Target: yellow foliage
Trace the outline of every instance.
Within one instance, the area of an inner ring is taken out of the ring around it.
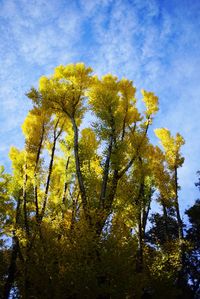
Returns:
[[[43,97],[44,102],[47,107],[61,112],[65,114],[70,118],[75,117],[80,117],[84,110],[83,102],[84,100],[84,94],[85,90],[89,87],[94,79],[91,75],[92,71],[91,67],[87,67],[82,63],[78,63],[65,66],[61,65],[56,68],[54,74],[49,78],[45,77],[41,77],[39,84],[39,90]]]
[[[158,97],[153,94],[155,93],[151,92],[148,92],[144,90],[140,91],[142,92],[143,98],[143,102],[144,102],[146,106],[146,109],[145,114],[148,116],[146,117],[150,117],[155,114],[158,110]]]
[[[181,157],[180,150],[182,146],[185,142],[182,136],[178,133],[177,133],[175,137],[171,136],[171,134],[169,130],[165,128],[160,128],[162,129],[155,129],[154,131],[156,135],[160,140],[160,142],[164,148],[166,159],[170,167],[174,168],[175,166],[178,167],[183,165],[184,159]]]

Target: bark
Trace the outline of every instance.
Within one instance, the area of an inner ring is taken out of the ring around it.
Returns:
[[[10,294],[10,292],[14,282],[16,270],[16,261],[18,256],[19,250],[19,242],[17,237],[15,236],[14,236],[12,241],[13,243],[12,249],[11,256],[10,264],[8,270],[8,274],[6,282],[4,288],[4,290],[2,299],[8,299]]]
[[[128,109],[128,101],[126,104],[125,115],[123,120],[122,133],[121,140],[123,141],[125,134],[126,121]]]
[[[20,219],[20,214],[21,202],[20,195],[17,202],[16,214],[15,221],[15,230],[13,231],[12,246],[11,258],[9,266],[8,271],[6,282],[4,286],[3,295],[2,299],[8,299],[10,294],[10,292],[14,282],[16,271],[16,264],[17,258],[20,253],[20,250],[19,241],[17,237],[15,232],[16,228],[19,223]]]
[[[185,273],[185,251],[183,241],[184,237],[183,232],[183,223],[181,218],[180,213],[178,198],[178,183],[177,168],[175,165],[174,171],[174,175],[175,193],[175,207],[177,220],[179,237],[180,249],[180,253],[181,267],[177,274],[177,279],[176,283],[178,288],[181,290],[183,290],[187,283],[187,279]]]
[[[63,194],[62,199],[62,203],[65,207],[66,205],[66,198],[68,186],[68,182],[66,181],[65,180]],[[68,156],[67,161],[65,168],[66,175],[67,175],[67,171],[69,166],[70,158],[70,156]],[[62,211],[62,218],[64,218],[64,214]]]
[[[102,183],[100,198],[100,206],[104,209],[106,193],[108,180],[109,171],[111,155],[112,151],[113,143],[113,135],[111,135],[110,138],[109,146],[108,147],[108,151],[105,163],[103,178]]]
[[[169,235],[169,231],[168,218],[166,206],[164,202],[165,201],[161,199],[161,202],[163,209],[164,222],[165,232],[164,231],[165,235],[165,238],[167,242],[168,242],[170,238]]]
[[[132,158],[124,168],[125,169],[121,170],[121,172],[119,174],[119,178],[120,178],[127,172],[125,171],[129,171],[128,170],[133,164],[136,158],[136,156],[133,156]]]
[[[177,168],[176,165],[174,170],[175,190],[175,207],[177,219],[178,227],[179,236],[179,240],[182,240],[184,238],[183,233],[183,225],[182,220],[180,215],[180,211],[178,199],[178,181],[177,172]]]
[[[47,179],[46,184],[44,198],[43,203],[42,210],[40,214],[40,220],[41,222],[44,216],[45,211],[48,197],[49,190],[51,177],[53,166],[55,151],[56,145],[56,141],[54,138],[53,145],[51,155],[50,163],[49,166]]]
[[[150,207],[151,197],[151,192],[148,199],[148,202],[146,202],[145,195],[145,175],[143,169],[143,162],[141,157],[139,157],[139,161],[141,170],[141,180],[139,192],[138,197],[136,201],[136,204],[138,208],[138,241],[139,245],[138,252],[138,259],[137,270],[140,274],[143,270],[144,264],[143,259],[144,261],[144,248],[145,232],[148,215]]]
[[[70,230],[73,231],[75,223],[76,218],[77,206],[78,201],[79,197],[79,191],[75,200],[73,197],[72,204],[72,212],[71,221]]]
[[[26,187],[27,189],[27,181],[28,177],[26,172],[27,168],[27,164],[26,163],[25,168],[24,180],[23,189],[23,202],[24,218],[24,223],[27,237],[28,235],[29,237],[29,225],[27,211],[27,192]]]
[[[142,202],[144,194],[144,183],[143,180],[140,186],[139,195],[136,203],[138,207],[138,241],[139,245],[138,250],[138,259],[137,270],[139,273],[143,271],[143,258],[144,240],[144,230],[142,220]]]
[[[110,191],[106,199],[106,195],[107,187],[109,171],[110,166],[110,162],[113,146],[117,149],[117,144],[115,136],[114,120],[112,117],[112,133],[110,137],[110,143],[109,141],[108,151],[105,164],[101,191],[100,200],[100,208],[101,206],[100,218],[99,222],[97,226],[97,233],[100,234],[102,230],[106,220],[110,213],[114,199],[116,194],[118,183],[119,180],[126,171],[122,172],[120,176],[119,173],[118,169],[114,169],[111,185]],[[127,105],[125,115],[123,121],[122,130],[121,141],[123,141],[125,136],[125,128],[127,112],[128,111],[128,107]],[[106,212],[108,213],[103,213],[103,218],[102,215],[102,211],[108,211]]]
[[[147,204],[146,202],[143,208],[142,224],[143,229],[144,233],[145,236],[146,227],[149,214],[151,205],[152,191],[151,189],[150,192],[148,199],[148,200]]]
[[[44,139],[45,128],[44,123],[42,127],[42,132],[38,148],[36,159],[34,173],[34,197],[35,205],[36,219],[38,223],[39,221],[39,210],[38,201],[37,180],[38,165],[39,163],[41,153],[43,141]]]
[[[133,164],[135,160],[137,157],[137,155],[134,155],[124,168],[125,169],[122,169],[118,176],[119,176],[120,179],[130,168]],[[148,122],[145,129],[144,134],[141,141],[136,150],[136,154],[138,152],[143,143],[148,131],[149,126],[149,122],[150,118],[148,118]]]
[[[139,238],[139,261],[138,266],[139,272],[142,272],[144,263],[144,250],[145,240],[145,236],[147,221],[150,209],[151,201],[151,196],[150,194],[149,199],[147,205],[146,204],[143,199],[144,199],[144,188],[145,186],[143,184],[142,189],[142,194],[143,192],[141,199],[140,214],[138,218],[139,218],[138,224]]]
[[[78,181],[81,197],[83,209],[86,219],[88,219],[90,223],[90,219],[89,213],[87,207],[87,199],[86,192],[84,184],[83,177],[80,164],[79,150],[78,137],[78,130],[75,119],[72,116],[71,119],[73,128],[74,136],[74,155],[75,159],[76,173]]]
[[[28,238],[28,242],[30,242],[29,238],[30,234],[28,218],[27,211],[27,189],[26,191],[27,185],[27,181],[28,177],[26,173],[27,167],[27,165],[25,165],[24,183],[23,190],[23,200],[24,206],[23,204],[24,212],[24,221],[26,233],[26,237]],[[29,255],[29,251],[27,247],[26,254],[26,258],[24,266],[24,281],[25,295],[25,299],[27,298],[28,299],[28,294],[30,283],[28,276],[28,262],[30,258]]]
[[[139,273],[143,271],[143,257],[144,241],[144,234],[142,226],[141,214],[140,216],[139,214],[138,219],[138,239],[139,243],[138,254],[138,261],[137,270]]]
[[[107,187],[109,176],[110,162],[113,149],[117,149],[117,145],[115,133],[115,127],[114,118],[112,117],[111,127],[112,131],[110,136],[110,140],[107,152],[107,155],[104,168],[104,172],[103,177],[101,191],[99,204],[100,208],[99,219],[97,223],[97,227],[96,230],[98,235],[100,235],[104,225],[110,213],[112,206],[114,198],[116,194],[117,187],[119,178],[118,175],[118,169],[115,168],[113,174],[109,193],[107,193]],[[125,131],[125,127],[123,127],[123,130],[122,135],[124,135],[125,134],[124,129]]]
[[[42,210],[40,214],[40,222],[41,222],[44,216],[45,211],[48,198],[49,189],[50,185],[51,178],[53,167],[55,153],[56,147],[56,143],[58,138],[62,132],[62,127],[57,133],[57,127],[59,123],[59,119],[58,119],[55,125],[54,130],[54,136],[52,149],[51,154],[50,162],[49,166],[47,179],[46,184],[44,198],[43,203]]]

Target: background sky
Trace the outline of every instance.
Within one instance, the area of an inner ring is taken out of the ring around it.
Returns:
[[[155,120],[154,127],[166,127],[171,130],[172,134],[179,132],[184,136],[186,143],[182,151],[185,158],[184,166],[179,170],[179,182],[182,187],[180,195],[180,203],[182,212],[191,205],[198,196],[198,192],[194,184],[197,179],[196,172],[200,167],[200,128],[199,124],[200,106],[200,0],[73,0],[0,0],[0,160],[0,164],[5,165],[7,170],[11,169],[8,154],[11,145],[23,147],[23,137],[21,131],[21,125],[27,113],[31,106],[24,94],[33,86],[37,87],[38,78],[42,75],[50,75],[56,65],[74,63],[81,61],[92,67],[97,74],[101,75],[109,72],[133,80],[138,91],[143,88],[149,91],[154,91],[159,98],[160,110]],[[153,143],[157,142],[153,136]]]

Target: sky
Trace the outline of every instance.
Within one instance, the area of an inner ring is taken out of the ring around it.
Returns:
[[[154,121],[154,127],[165,127],[171,130],[173,135],[179,132],[185,139],[185,144],[182,150],[185,160],[184,166],[179,170],[179,183],[182,187],[180,194],[180,203],[182,214],[184,210],[193,204],[199,193],[194,184],[197,180],[196,172],[200,167],[200,128],[199,124],[200,106],[200,80],[200,0],[73,0],[0,0],[0,160],[0,164],[5,166],[9,172],[10,166],[8,155],[10,146],[23,147],[23,136],[21,130],[21,125],[31,105],[25,94],[32,86],[37,87],[39,76],[52,74],[56,65],[82,62],[92,67],[95,73],[99,75],[110,73],[133,80],[134,84],[137,88],[138,99],[141,99],[140,93],[141,89],[152,91],[159,97],[160,109]],[[152,140],[156,145],[157,139],[152,135]]]

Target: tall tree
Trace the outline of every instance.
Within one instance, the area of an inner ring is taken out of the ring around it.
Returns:
[[[52,76],[40,78],[38,90],[33,87],[27,95],[33,104],[22,126],[25,139],[25,145],[23,150],[12,148],[10,153],[13,169],[12,176],[2,176],[0,183],[0,194],[4,203],[11,203],[8,225],[4,214],[1,219],[2,234],[11,234],[13,242],[11,250],[6,252],[10,259],[4,286],[4,298],[8,298],[13,285],[22,298],[99,298],[143,298],[147,289],[154,293],[155,298],[159,298],[160,291],[157,285],[161,281],[163,286],[170,285],[168,296],[173,294],[177,266],[171,266],[167,272],[167,254],[161,249],[149,243],[146,236],[153,193],[159,194],[158,202],[162,205],[165,225],[165,241],[170,241],[171,220],[169,210],[175,210],[180,242],[183,238],[183,226],[180,214],[178,196],[178,181],[177,172],[183,161],[180,151],[184,139],[178,134],[173,138],[167,129],[160,129],[155,132],[160,138],[164,147],[164,152],[150,142],[149,133],[154,118],[158,110],[158,99],[153,92],[142,91],[142,100],[145,106],[144,111],[139,111],[136,96],[136,89],[131,81],[125,78],[121,79],[109,74],[99,78],[92,73],[92,69],[81,63],[56,67]],[[170,257],[175,262],[177,246]]]

